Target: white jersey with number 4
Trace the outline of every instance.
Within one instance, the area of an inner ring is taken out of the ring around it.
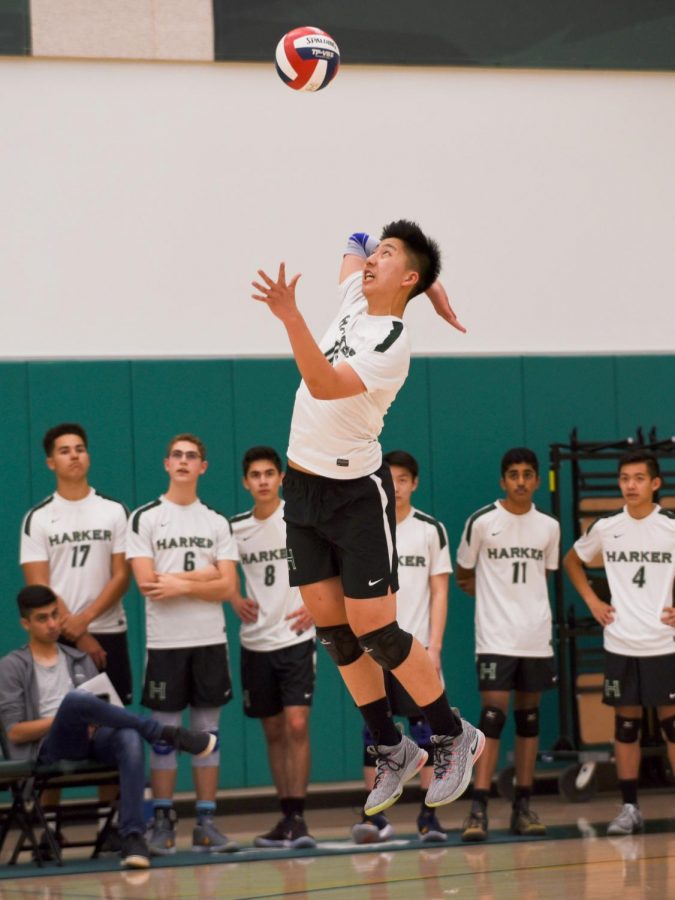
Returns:
[[[322,400],[312,397],[303,379],[296,394],[289,441],[288,458],[314,474],[337,479],[353,479],[374,473],[381,465],[382,453],[378,438],[383,426],[384,416],[407,377],[410,361],[410,345],[403,321],[398,317],[369,315],[366,299],[362,292],[362,271],[356,271],[339,285],[341,304],[338,314],[319,343],[321,350],[333,367],[345,362],[354,369],[367,389],[365,393],[337,400]]]
[[[127,510],[121,502],[106,497],[93,490],[82,500],[70,501],[55,493],[27,513],[21,526],[20,563],[49,562],[49,585],[64,601],[70,612],[77,613],[89,606],[100,594],[111,579],[111,555],[124,553],[127,521]],[[128,625],[121,600],[90,623],[89,630],[93,633],[120,633],[126,631]]]
[[[625,508],[619,512],[598,518],[584,535],[575,542],[574,549],[582,562],[589,562],[601,551],[611,594],[611,603],[614,610],[614,622],[604,627],[604,645],[606,650],[618,654],[632,656],[653,656],[675,653],[675,629],[660,620],[664,608],[673,605],[673,586],[675,575],[675,512],[662,509],[657,505],[651,514],[641,519],[633,518]]]
[[[414,635],[426,648],[429,644],[430,622],[430,576],[452,572],[447,535],[444,525],[433,517],[413,508],[407,517],[396,526],[396,541],[398,565],[399,591],[397,595],[397,621],[402,629]]]
[[[552,657],[552,619],[545,571],[558,569],[559,562],[560,527],[555,519],[532,506],[527,513],[520,515],[512,514],[498,501],[479,510],[467,520],[457,555],[457,564],[466,569],[476,569],[475,611],[476,653],[528,657]]]
[[[238,561],[236,544],[227,518],[208,507],[199,500],[187,505],[176,504],[162,497],[134,511],[130,517],[127,535],[127,558],[152,558],[155,571],[162,574],[196,571],[213,565],[222,560]],[[185,597],[154,601],[146,598],[146,644],[149,649],[166,649],[221,644],[226,642],[225,620],[222,603]]]
[[[238,546],[240,561],[245,577],[247,597],[258,604],[258,617],[255,623],[240,623],[240,644],[251,651],[266,652],[281,649],[314,638],[315,632],[313,627],[299,635],[292,628],[292,622],[285,617],[303,605],[299,589],[289,585],[285,523],[283,517],[283,502],[267,519],[257,519],[252,511],[230,518],[230,522]]]

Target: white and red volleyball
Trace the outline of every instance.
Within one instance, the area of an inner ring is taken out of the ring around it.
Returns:
[[[330,83],[337,73],[340,61],[340,53],[337,45],[331,36],[321,29],[309,26],[303,26],[290,31],[282,37],[276,48],[275,56],[277,73],[284,83],[295,90],[311,92],[323,89]]]

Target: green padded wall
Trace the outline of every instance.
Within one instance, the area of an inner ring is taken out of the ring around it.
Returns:
[[[189,360],[0,363],[0,413],[13,454],[3,484],[2,508],[5,527],[0,545],[0,577],[4,627],[0,635],[0,654],[9,651],[24,639],[15,612],[14,597],[22,582],[17,560],[19,525],[24,512],[53,489],[39,440],[47,427],[61,420],[81,421],[89,432],[92,461],[91,482],[101,490],[134,507],[160,494],[167,484],[162,462],[167,440],[178,431],[195,431],[209,448],[209,468],[199,490],[205,502],[229,515],[248,509],[249,499],[241,484],[239,461],[245,449],[255,443],[272,443],[283,455],[298,374],[291,359]],[[548,511],[547,464],[549,443],[566,441],[573,426],[584,440],[612,440],[655,425],[661,438],[675,433],[671,398],[675,390],[675,357],[671,356],[415,358],[408,380],[388,416],[382,441],[385,449],[406,448],[420,460],[421,476],[415,503],[444,521],[448,528],[453,558],[466,516],[499,494],[499,460],[506,447],[524,443],[538,452],[543,474],[537,504]],[[359,778],[362,752],[359,717],[327,655],[319,652],[316,700],[312,715],[313,782]],[[221,787],[250,786],[271,783],[260,725],[243,717],[239,690],[237,621],[228,606],[227,617],[235,698],[223,711],[221,726],[223,753]],[[443,662],[450,700],[474,719],[479,708],[473,672],[473,601],[452,584]],[[143,602],[134,588],[126,600],[137,698],[144,661]],[[542,746],[550,746],[557,736],[557,701],[551,692],[543,705]],[[189,766],[182,761],[178,788],[190,788]],[[563,519],[565,549],[571,538],[571,521]]]

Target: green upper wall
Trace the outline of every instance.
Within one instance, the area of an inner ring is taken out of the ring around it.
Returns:
[[[248,445],[273,444],[284,455],[297,376],[292,360],[205,360],[0,363],[0,413],[10,454],[6,461],[2,500],[3,531],[0,546],[0,593],[4,625],[0,638],[0,654],[24,642],[13,599],[22,582],[18,561],[19,526],[25,511],[53,490],[52,476],[45,466],[40,440],[46,428],[60,421],[80,421],[89,431],[92,485],[133,507],[157,496],[167,485],[162,462],[168,438],[179,431],[193,431],[206,440],[210,465],[199,489],[203,501],[229,515],[249,508],[249,499],[241,484],[240,459]],[[549,443],[566,441],[575,426],[581,440],[615,440],[656,425],[660,438],[674,433],[675,356],[414,358],[409,378],[389,413],[382,439],[385,449],[405,448],[418,458],[422,470],[415,504],[443,521],[448,529],[453,559],[466,516],[499,495],[499,461],[504,450],[513,445],[530,445],[539,455],[543,477],[537,501],[542,509],[549,510],[546,473]],[[359,778],[362,754],[359,718],[331,662],[319,651],[316,701],[312,715],[313,781],[328,781]],[[229,761],[221,775],[223,787],[271,783],[258,722],[244,719],[239,688],[237,622],[227,607],[235,697],[222,716],[223,751]],[[473,673],[473,602],[453,584],[443,658],[445,678],[451,700],[469,717],[477,717],[479,706]],[[144,657],[143,603],[134,589],[126,599],[137,699]],[[542,746],[550,746],[557,737],[557,706],[554,692],[544,702]],[[565,548],[572,541],[570,514],[563,519]],[[189,788],[189,772],[184,767],[179,786]],[[569,484],[563,483],[563,494],[569,496]]]

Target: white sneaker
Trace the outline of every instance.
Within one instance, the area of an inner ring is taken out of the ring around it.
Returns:
[[[612,820],[607,829],[607,835],[628,835],[638,831],[642,831],[644,827],[644,820],[638,806],[630,803],[624,803],[621,812]]]
[[[425,800],[426,806],[435,807],[452,802],[462,795],[469,784],[474,763],[480,757],[485,745],[484,733],[462,718],[463,731],[458,736],[432,735],[431,740],[434,749],[433,764],[433,776]]]
[[[393,805],[402,793],[404,783],[413,777],[427,762],[429,754],[404,734],[400,743],[392,746],[380,745],[368,748],[368,752],[377,758],[375,784],[366,801],[364,808],[365,815],[371,817]]]

